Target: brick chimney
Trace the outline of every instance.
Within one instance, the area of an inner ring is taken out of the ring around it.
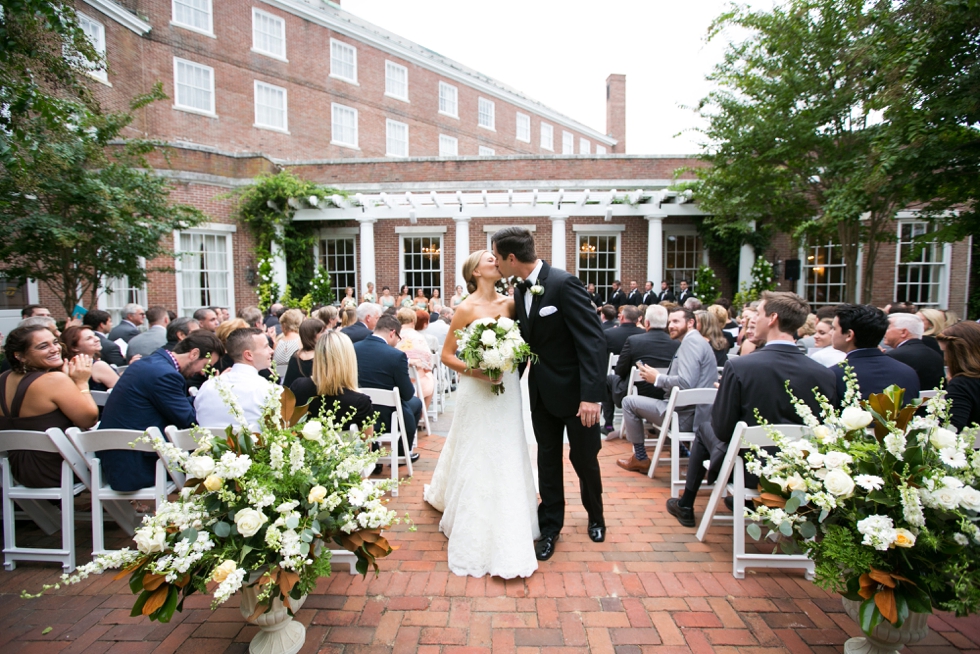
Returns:
[[[622,74],[610,74],[606,81],[606,131],[607,135],[617,140],[617,144],[612,148],[612,152],[621,154],[626,152],[626,76]]]

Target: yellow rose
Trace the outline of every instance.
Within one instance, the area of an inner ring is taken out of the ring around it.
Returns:
[[[896,537],[893,544],[898,547],[909,548],[913,547],[915,543],[916,537],[911,531],[903,528],[896,528]]]
[[[209,475],[204,481],[205,488],[209,491],[215,491],[221,488],[223,484],[223,480],[219,477],[215,475]]]
[[[214,570],[212,574],[212,580],[221,583],[233,572],[238,568],[234,560],[225,560],[216,568]]]
[[[325,498],[327,493],[326,489],[322,486],[318,485],[311,488],[308,498],[308,503],[314,504],[322,502]]]

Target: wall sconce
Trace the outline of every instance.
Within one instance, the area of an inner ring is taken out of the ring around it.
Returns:
[[[254,266],[249,265],[245,270],[245,277],[246,283],[250,286],[255,286],[257,282],[257,271]]]

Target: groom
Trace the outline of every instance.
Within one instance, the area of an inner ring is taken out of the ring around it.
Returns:
[[[579,279],[537,258],[532,233],[521,227],[508,227],[493,233],[492,242],[498,269],[503,276],[520,276],[524,281],[517,285],[515,303],[522,336],[539,358],[530,368],[529,389],[533,428],[538,445],[539,488],[541,499],[538,514],[541,537],[535,545],[537,559],[546,560],[552,556],[563,525],[565,505],[563,486],[563,436],[567,428],[570,448],[570,460],[579,478],[582,501],[588,513],[588,534],[595,543],[604,541],[606,528],[603,516],[601,479],[597,456],[601,446],[599,427],[600,404],[605,392],[604,380],[606,345],[597,315],[591,304],[585,288]]]

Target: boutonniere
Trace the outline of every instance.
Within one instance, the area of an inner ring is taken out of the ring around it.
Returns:
[[[543,295],[545,289],[543,285],[539,284],[535,284],[530,287],[529,291],[533,295],[538,296]]]

